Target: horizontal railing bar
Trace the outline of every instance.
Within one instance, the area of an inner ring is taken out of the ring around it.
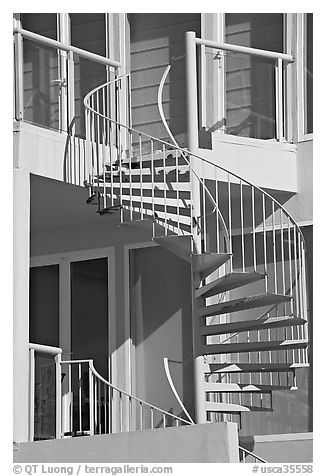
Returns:
[[[41,344],[29,343],[29,349],[32,349],[36,351],[37,352],[47,353],[53,355],[62,354],[62,349],[58,347],[43,345]]]
[[[74,53],[80,56],[95,62],[99,63],[116,68],[121,68],[121,63],[112,59],[103,57],[103,56],[93,53],[87,51],[71,45],[66,44],[56,40],[51,39],[27,30],[20,28],[16,27],[12,30],[14,34],[20,34],[24,37],[31,40],[47,45],[47,46]]]
[[[221,42],[217,42],[200,38],[195,38],[195,43],[199,45],[204,45],[216,49],[227,51],[233,51],[238,53],[242,53],[273,59],[277,60],[278,59],[282,59],[285,61],[291,62],[295,61],[295,57],[293,55],[271,51],[249,47],[237,45]]]

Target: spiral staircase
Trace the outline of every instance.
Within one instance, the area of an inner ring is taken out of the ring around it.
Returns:
[[[87,143],[87,203],[96,206],[100,216],[119,212],[121,226],[147,228],[156,243],[189,263],[192,277],[192,316],[196,422],[232,420],[249,411],[272,411],[272,392],[282,390],[297,390],[296,370],[308,366],[308,333],[305,266],[305,246],[302,233],[293,219],[273,196],[243,178],[184,149],[134,130],[131,126],[129,95],[126,105],[122,106],[126,91],[130,91],[130,77],[125,75],[91,91],[84,99]]]

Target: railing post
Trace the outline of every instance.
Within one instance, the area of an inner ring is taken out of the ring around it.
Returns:
[[[94,435],[94,412],[95,408],[94,403],[94,389],[93,374],[90,364],[89,367],[89,408],[90,428],[90,435]]]
[[[275,86],[276,98],[275,96],[276,104],[276,137],[279,142],[284,142],[283,111],[283,60],[280,58],[278,58],[275,68]]]
[[[34,414],[35,392],[35,350],[30,348],[29,353],[29,440],[31,443],[34,439]]]
[[[56,439],[60,439],[62,435],[61,427],[62,423],[62,400],[61,377],[61,354],[57,354],[55,358],[56,378]]]
[[[188,150],[192,153],[196,154],[198,147],[198,117],[197,94],[196,40],[195,32],[186,32],[186,72],[187,94],[187,130]],[[200,343],[199,320],[195,309],[196,303],[193,297],[192,304],[193,349],[194,359],[194,374],[195,396],[195,419],[196,423],[202,423],[206,422],[205,396],[204,383],[204,358],[201,354]],[[200,216],[201,212],[200,208],[200,182],[194,172],[200,177],[201,175],[200,164],[197,158],[190,156],[190,162],[192,168],[190,172],[191,200],[193,222],[191,225],[196,254],[201,252],[201,241]],[[195,278],[193,275],[193,296],[195,296]]]
[[[15,86],[14,84],[15,98],[15,120],[23,120],[23,44],[22,35],[19,33],[15,33],[14,38],[14,69],[15,69],[14,73]]]

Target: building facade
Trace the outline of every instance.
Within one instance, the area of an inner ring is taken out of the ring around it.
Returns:
[[[254,13],[206,14],[26,13],[14,15],[14,439],[21,451],[40,452],[50,444],[75,445],[79,435],[86,453],[94,435],[103,435],[104,441],[113,433],[134,433],[137,448],[147,429],[162,439],[184,432],[222,431],[224,440],[271,437],[293,442],[309,439],[312,431],[312,118],[312,14]],[[222,456],[205,456],[207,461],[235,461],[234,451]],[[275,463],[274,456],[263,450],[267,460]]]

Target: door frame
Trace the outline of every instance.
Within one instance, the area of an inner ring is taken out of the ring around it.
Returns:
[[[70,284],[71,274],[70,264],[77,261],[84,261],[93,259],[104,258],[108,258],[108,359],[108,380],[114,384],[116,379],[116,361],[115,356],[116,350],[116,315],[115,308],[116,304],[115,287],[115,256],[114,247],[104,247],[106,248],[89,249],[37,256],[30,257],[30,268],[59,264],[59,345],[62,349],[62,360],[69,360],[71,357],[71,288]]]

